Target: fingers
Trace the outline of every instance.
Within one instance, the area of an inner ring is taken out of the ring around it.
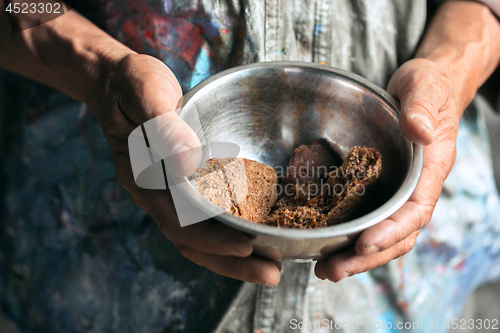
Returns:
[[[168,190],[163,190],[159,191],[143,189],[136,185],[132,174],[130,162],[128,160],[128,155],[124,154],[114,153],[113,155],[119,181],[129,192],[132,198],[137,205],[148,213],[155,221],[166,237],[176,243],[188,246],[192,248],[214,254],[223,255],[229,255],[243,257],[249,256],[253,252],[253,247],[249,239],[245,234],[241,232],[214,221],[206,221],[184,227],[180,226],[172,199]]]
[[[174,242],[186,245],[192,248],[206,253],[229,256],[246,257],[250,256],[253,250],[253,247],[248,237],[243,233],[212,220],[210,220],[183,227],[177,227],[178,223],[176,220],[176,225],[171,225],[171,220],[169,225],[163,224],[158,224],[167,238],[174,240]]]
[[[184,246],[180,246],[179,249],[184,256],[195,263],[208,269],[218,274],[244,281],[252,283],[259,283],[268,286],[274,286],[278,284],[280,280],[281,263],[276,261],[272,261],[255,256],[251,256],[246,258],[242,258],[231,256],[221,256],[208,253]]]
[[[355,252],[360,255],[368,255],[383,251],[402,241],[414,232],[423,226],[432,213],[432,207],[429,207],[424,214],[418,203],[414,201],[408,201],[395,213],[387,219],[365,230],[358,239],[355,246]]]
[[[172,241],[178,245],[184,245],[199,251],[202,251],[210,254],[226,256],[246,257],[252,254],[253,248],[249,238],[243,233],[212,220],[200,222],[190,226],[182,227],[179,223],[173,202],[167,191],[153,191],[140,189],[131,195],[135,202],[143,209],[151,215],[166,238]]]
[[[233,278],[249,282],[262,284],[268,286],[274,286],[278,284],[280,279],[281,262],[272,261],[251,255],[253,251],[253,247],[248,237],[241,232],[214,221],[210,220],[184,227],[180,226],[171,197],[168,191],[156,191],[139,188],[133,180],[130,163],[126,154],[114,153],[115,162],[120,181],[126,184],[131,196],[136,204],[150,214],[158,225],[163,234],[175,244],[183,255],[192,261],[216,273]]]
[[[316,276],[321,279],[328,279],[334,282],[338,282],[347,277],[367,271],[382,265],[394,259],[401,257],[410,251],[413,248],[419,231],[415,231],[407,238],[384,251],[375,254],[363,256],[357,255],[353,248],[344,251],[327,259],[321,260],[316,263],[315,270]]]
[[[399,120],[401,129],[407,138],[413,142],[418,144],[425,145],[432,143],[435,138],[435,134],[440,118],[439,113],[447,108],[452,91],[451,87],[432,62],[422,59],[414,59],[401,67],[394,75],[388,85],[388,92],[401,101],[401,108]]]
[[[356,243],[355,248],[356,253],[362,255],[369,255],[387,249],[408,237],[417,230],[421,228],[430,221],[434,209],[442,190],[442,186],[454,163],[455,155],[455,149],[453,144],[448,142],[437,142],[425,147],[424,152],[425,159],[422,174],[416,188],[406,203],[396,212],[388,218],[373,226],[367,229],[361,234]]]

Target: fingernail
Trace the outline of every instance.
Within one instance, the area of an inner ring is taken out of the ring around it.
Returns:
[[[267,287],[274,287],[274,285],[272,285],[266,281],[262,283],[264,284],[262,285],[265,285]]]
[[[174,172],[174,174],[183,176],[188,173],[185,169],[189,163],[191,158],[193,154],[193,148],[184,143],[180,143],[173,148],[171,153],[172,157],[167,159],[167,167]]]
[[[377,253],[381,251],[381,248],[377,246],[371,244],[365,248],[362,254],[364,255],[368,255]]]
[[[431,134],[434,134],[434,130],[431,122],[428,118],[419,114],[413,114],[411,117],[411,119],[421,124],[425,132],[427,132]]]
[[[337,283],[346,278],[347,277],[351,276],[350,275],[349,273],[345,272],[340,279],[339,279],[333,282]]]
[[[172,155],[178,154],[182,152],[187,151],[191,149],[191,147],[184,143],[181,143],[177,145],[172,149]]]

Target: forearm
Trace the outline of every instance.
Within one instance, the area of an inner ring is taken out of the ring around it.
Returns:
[[[73,98],[88,103],[96,93],[97,89],[105,84],[105,73],[118,61],[127,55],[135,52],[114,39],[73,10],[55,19],[36,27],[15,33],[12,32],[6,12],[0,13],[0,67],[19,74],[61,91]]]
[[[470,1],[449,1],[441,6],[434,18],[417,52],[416,57],[429,59],[436,63],[453,82],[459,110],[463,110],[471,101],[477,90],[494,71],[500,60],[500,23],[487,7],[478,3]]]

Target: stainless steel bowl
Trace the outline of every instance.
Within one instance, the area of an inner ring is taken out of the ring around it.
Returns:
[[[251,235],[255,253],[270,259],[306,261],[329,255],[351,245],[363,230],[381,221],[396,211],[409,197],[417,185],[423,165],[423,148],[410,142],[401,132],[398,124],[399,104],[384,90],[358,75],[324,65],[298,62],[264,62],[233,68],[213,76],[196,86],[184,96],[183,107],[179,114],[195,131],[204,145],[210,142],[230,142],[240,147],[239,157],[244,157],[276,167],[286,167],[296,147],[302,144],[309,144],[318,139],[323,139],[343,158],[354,145],[378,148],[382,155],[383,170],[381,176],[382,190],[380,191],[381,205],[370,213],[346,223],[322,228],[301,230],[280,228],[252,223],[225,213],[215,216],[218,221]],[[211,203],[196,196],[192,189],[185,192],[187,199],[202,210],[218,214]],[[193,186],[193,182],[186,181],[187,186]]]

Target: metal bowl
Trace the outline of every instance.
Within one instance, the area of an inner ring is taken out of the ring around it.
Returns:
[[[204,145],[214,142],[228,142],[236,144],[241,149],[238,156],[258,161],[274,167],[286,167],[294,152],[295,148],[302,144],[309,144],[318,139],[324,139],[339,156],[344,158],[353,146],[377,147],[381,153],[383,170],[380,179],[382,186],[380,192],[381,204],[368,214],[342,224],[316,229],[288,229],[256,224],[216,210],[214,205],[194,194],[193,188],[184,192],[190,202],[213,216],[222,223],[251,235],[255,253],[268,258],[282,260],[308,261],[330,255],[352,244],[363,230],[385,219],[403,205],[414,190],[420,177],[423,165],[423,148],[410,142],[401,132],[398,124],[399,104],[383,89],[355,74],[323,65],[299,62],[264,62],[233,68],[213,76],[196,86],[185,95],[179,116],[193,128]],[[186,181],[186,186],[194,186],[192,181]]]

